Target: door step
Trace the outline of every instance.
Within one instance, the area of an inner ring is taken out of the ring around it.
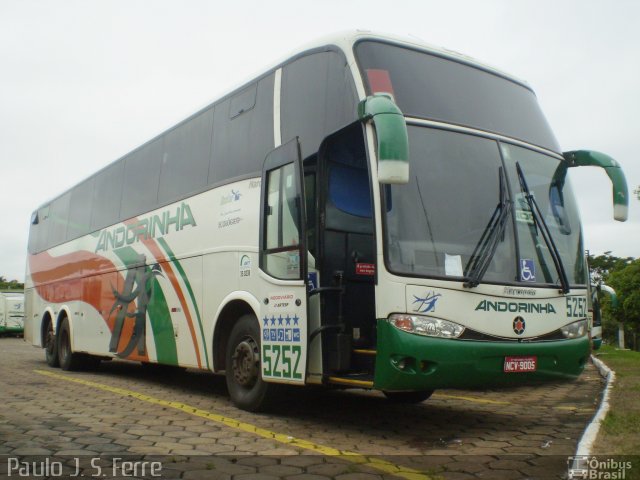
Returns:
[[[327,377],[328,383],[332,384],[355,387],[372,389],[374,385],[373,376],[369,374],[349,374],[351,375],[331,376]]]
[[[377,352],[376,350],[366,349],[354,349],[351,351],[355,354],[362,355],[376,356]]]

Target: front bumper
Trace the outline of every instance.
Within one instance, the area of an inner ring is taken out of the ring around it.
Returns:
[[[398,330],[385,319],[379,319],[378,324],[378,340],[374,384],[374,388],[387,391],[430,390],[442,388],[467,388],[509,386],[564,379],[574,379],[582,372],[589,356],[589,340],[586,336],[578,339],[527,343],[509,342],[496,342],[443,339],[412,334]],[[537,372],[503,373],[505,356],[520,356],[537,356]]]
[[[5,333],[22,333],[24,332],[24,328],[19,326],[6,326],[0,325],[0,334]]]

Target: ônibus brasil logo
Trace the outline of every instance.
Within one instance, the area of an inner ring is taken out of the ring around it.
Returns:
[[[123,225],[115,227],[110,230],[105,229],[100,232],[98,241],[95,252],[119,248],[139,242],[141,238],[144,240],[166,235],[173,231],[177,232],[188,226],[196,227],[197,224],[188,203],[183,202],[174,210],[168,209],[161,213],[149,216],[129,225]]]

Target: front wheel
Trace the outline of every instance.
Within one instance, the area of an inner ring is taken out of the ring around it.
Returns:
[[[382,391],[388,400],[397,403],[411,404],[412,403],[418,403],[422,402],[426,400],[433,394],[433,390],[427,390],[425,391],[410,391],[400,392]]]
[[[254,315],[245,315],[240,317],[233,327],[227,344],[226,355],[226,383],[232,402],[239,408],[249,411],[257,411],[266,407],[271,395],[272,386],[262,380],[261,373],[260,350],[261,345],[259,324]]]

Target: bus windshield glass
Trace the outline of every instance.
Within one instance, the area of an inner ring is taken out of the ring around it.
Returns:
[[[394,185],[386,190],[386,258],[389,269],[397,274],[442,278],[469,278],[479,254],[488,263],[481,280],[490,283],[540,285],[559,284],[559,272],[554,263],[551,251],[534,216],[539,214],[549,230],[571,285],[584,285],[586,281],[581,230],[577,209],[569,181],[557,173],[564,168],[561,160],[521,147],[487,138],[444,130],[409,125],[408,129],[410,150],[410,182],[406,185]],[[539,208],[539,213],[532,210],[518,179],[516,164],[520,165],[529,189]],[[487,241],[496,243],[492,248],[482,248]]]
[[[368,93],[387,92],[393,95],[396,103],[406,116],[421,118],[472,127],[509,136],[558,152],[559,146],[538,104],[534,93],[524,85],[477,66],[411,49],[380,42],[363,41],[356,44],[355,50]]]

